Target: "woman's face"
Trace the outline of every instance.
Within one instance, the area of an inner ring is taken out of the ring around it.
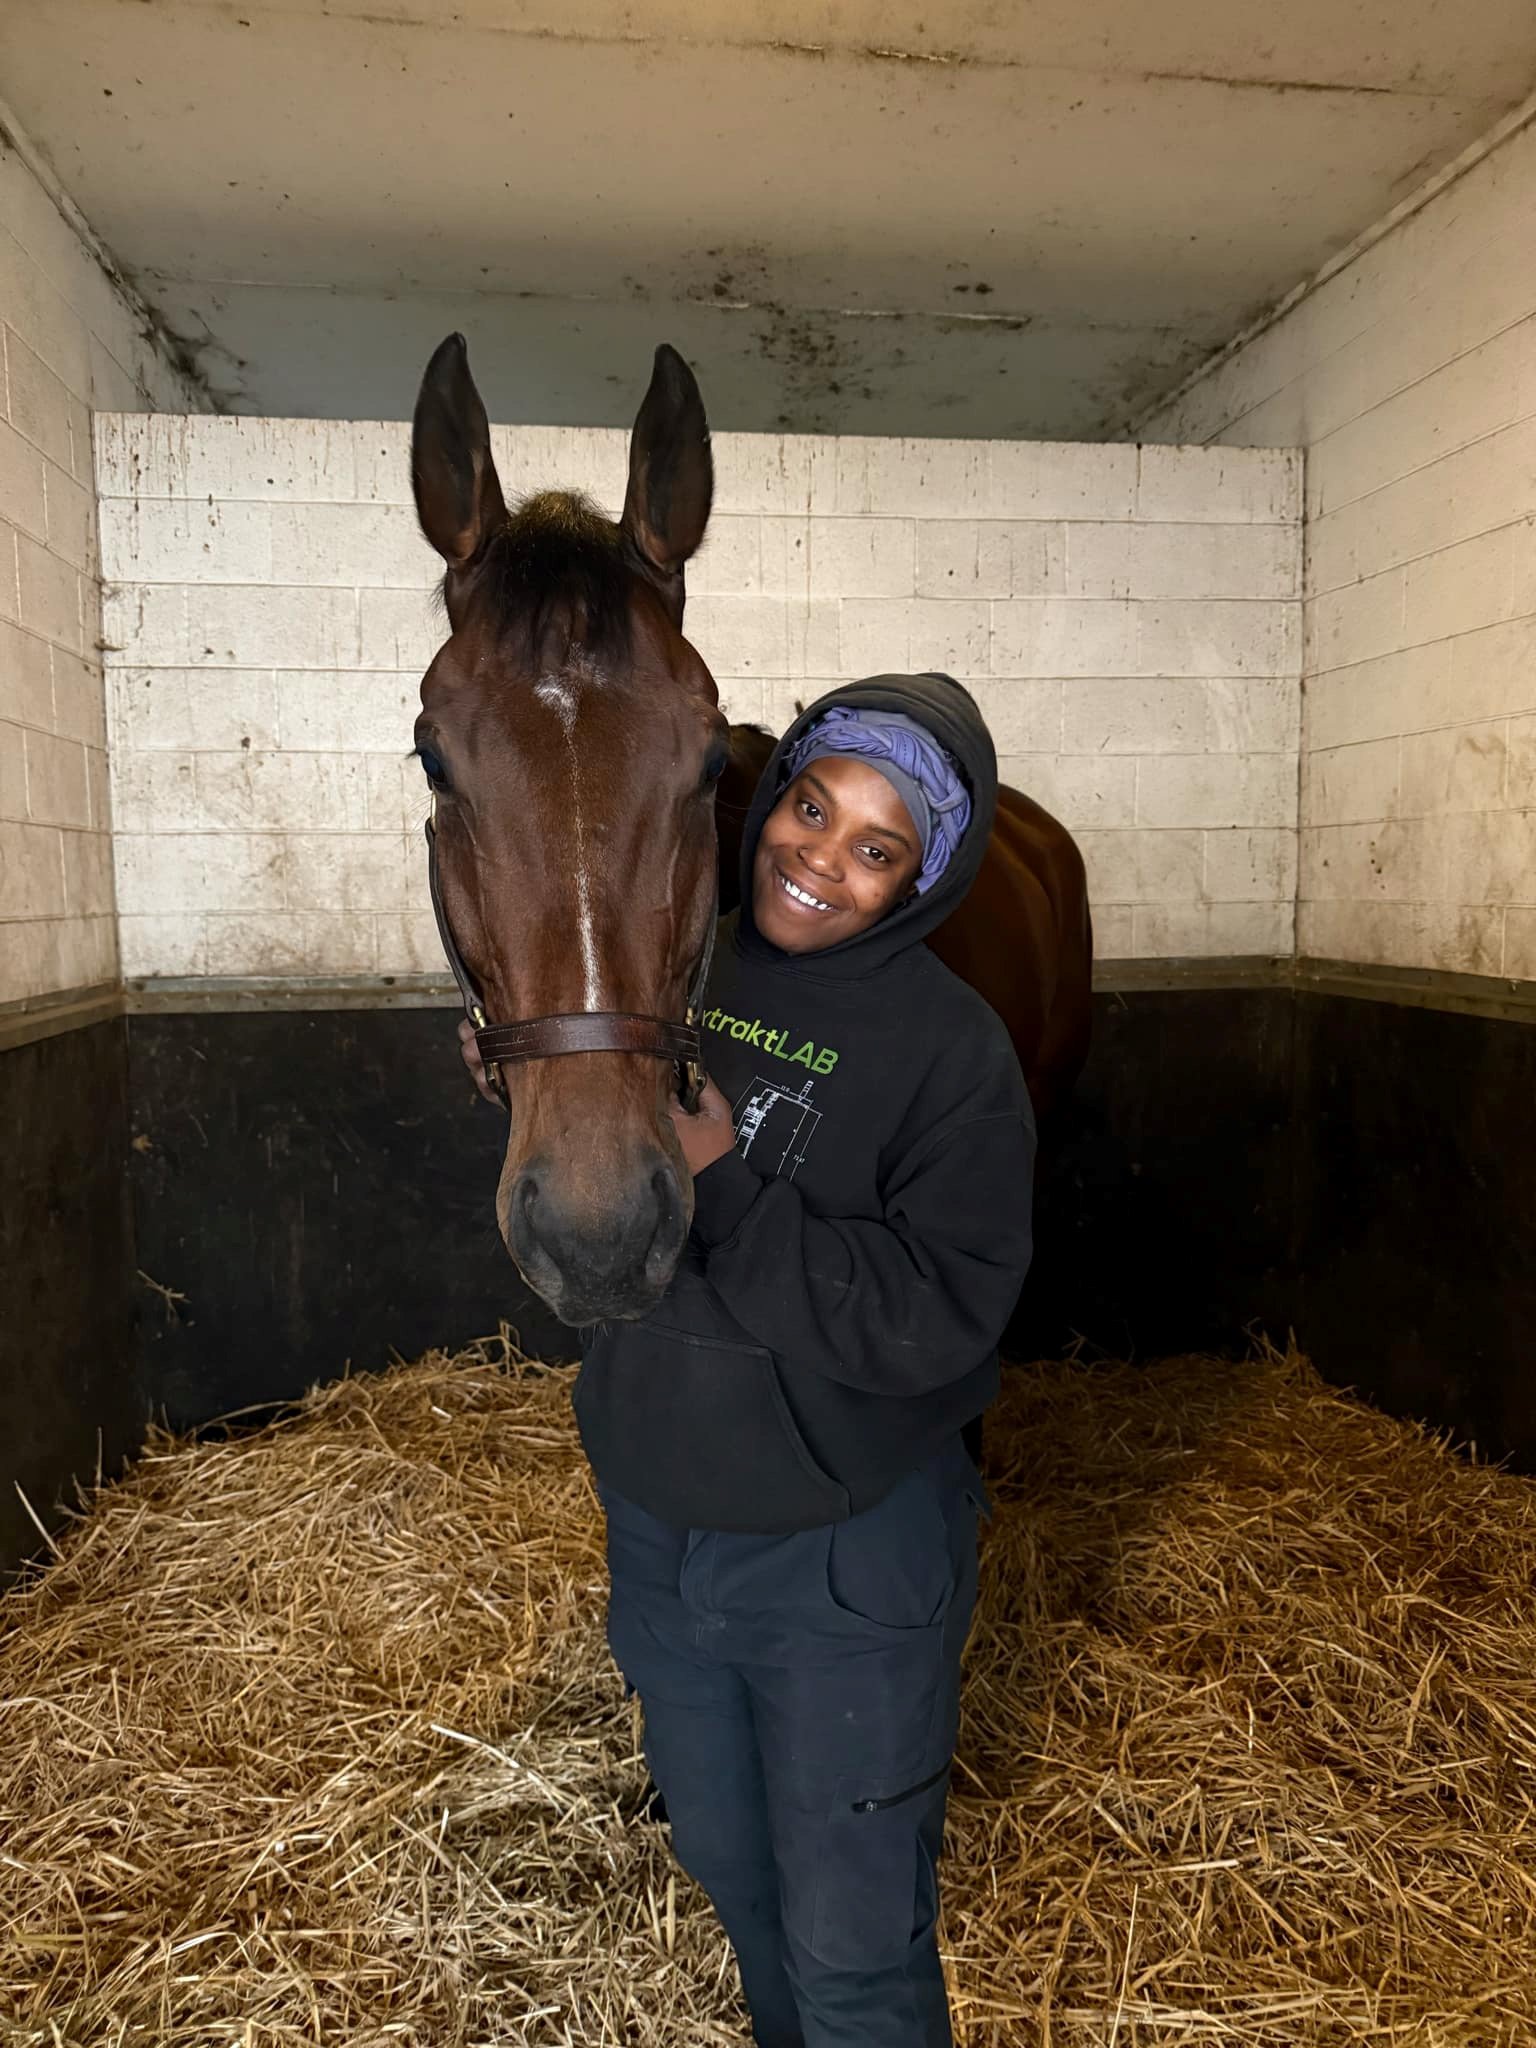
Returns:
[[[921,867],[921,847],[912,818],[892,785],[872,767],[855,757],[831,755],[811,761],[785,790],[761,830],[753,866],[753,917],[761,935],[785,952],[808,954],[844,941],[872,927],[909,894]]]

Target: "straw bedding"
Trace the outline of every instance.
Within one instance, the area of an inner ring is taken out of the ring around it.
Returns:
[[[0,1606],[0,2041],[60,2048],[276,2048],[288,2043],[417,2048],[600,2042],[702,2048],[745,2040],[721,1938],[646,1819],[635,1724],[603,1649],[601,1524],[568,1419],[568,1379],[491,1345],[323,1388],[288,1417],[224,1441],[156,1439],[124,1482],[94,1494],[49,1567]],[[1515,2044],[1536,2040],[1536,1490],[1323,1388],[1303,1360],[1267,1353],[1245,1367],[1188,1359],[1145,1370],[1054,1364],[1015,1372],[988,1441],[998,1516],[989,1531],[955,1791],[945,1936],[962,2044],[1005,2044]]]

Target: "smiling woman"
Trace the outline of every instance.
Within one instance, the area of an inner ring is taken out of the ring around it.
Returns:
[[[936,1936],[937,1858],[976,1572],[975,1516],[983,1494],[964,1434],[996,1392],[996,1346],[1029,1262],[1033,1123],[1021,1065],[1001,1019],[924,942],[966,896],[985,859],[997,800],[996,753],[978,706],[950,677],[881,676],[841,687],[803,712],[766,761],[744,826],[743,901],[721,927],[703,1020],[711,1078],[695,1115],[672,1108],[695,1196],[688,1251],[653,1311],[591,1333],[573,1399],[608,1521],[611,1647],[644,1706],[647,1752],[681,1862],[708,1890],[733,1945],[761,2048],[878,2040],[895,2048],[947,2048],[950,2036]]]
[[[762,827],[753,869],[753,914],[760,931],[787,953],[808,952],[855,938],[903,902],[933,887],[971,821],[972,805],[964,776],[950,753],[914,720],[888,708],[833,703],[807,727],[783,759],[787,787]]]
[[[891,784],[869,764],[847,757],[826,757],[799,772],[764,825],[754,862],[754,914],[760,931],[787,953],[811,951],[867,930],[909,893],[922,858],[914,821]]]

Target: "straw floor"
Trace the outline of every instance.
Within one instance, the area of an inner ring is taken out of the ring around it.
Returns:
[[[493,1345],[330,1386],[272,1425],[220,1441],[155,1440],[125,1481],[94,1495],[47,1570],[0,1604],[0,2043],[55,2048],[469,2048],[576,2043],[702,2048],[745,2040],[721,1940],[641,1807],[635,1722],[603,1652],[601,1525],[568,1420],[568,1374],[540,1372]],[[998,1516],[988,1533],[947,1872],[946,1947],[964,2048],[1395,2043],[1484,2048],[1536,2042],[1536,1486],[1462,1461],[1426,1437],[1324,1389],[1303,1361],[1270,1353],[1245,1366],[1182,1359],[1146,1371],[1056,1364],[1016,1371],[988,1439]]]

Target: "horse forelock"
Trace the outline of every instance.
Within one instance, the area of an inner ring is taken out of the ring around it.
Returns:
[[[586,657],[604,661],[622,661],[631,654],[631,603],[637,578],[620,530],[585,494],[547,490],[524,499],[485,545],[475,578],[486,618],[497,639],[543,670],[560,664],[560,658],[578,643]]]

